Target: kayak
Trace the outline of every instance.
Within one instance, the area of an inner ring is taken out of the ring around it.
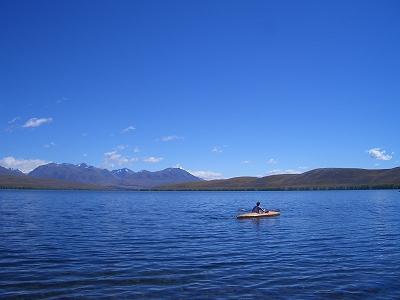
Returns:
[[[242,214],[237,216],[237,219],[256,218],[269,217],[271,217],[279,216],[281,212],[275,211],[270,211],[266,213],[248,213]]]

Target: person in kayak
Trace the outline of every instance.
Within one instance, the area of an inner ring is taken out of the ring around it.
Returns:
[[[253,213],[268,213],[269,211],[264,209],[260,207],[260,202],[257,202],[255,207],[252,210]]]

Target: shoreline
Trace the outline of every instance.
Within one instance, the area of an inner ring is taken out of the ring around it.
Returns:
[[[284,188],[276,189],[278,188],[266,189],[117,189],[107,188],[101,189],[67,188],[45,188],[37,187],[39,188],[31,187],[0,187],[0,191],[23,191],[27,190],[32,191],[77,191],[100,192],[291,192],[324,191],[351,191],[382,190],[400,190],[400,185],[395,185],[397,186],[389,187],[376,186],[366,187],[336,187],[316,188],[318,187],[310,188]]]

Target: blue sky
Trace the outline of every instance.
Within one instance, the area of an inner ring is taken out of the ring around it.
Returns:
[[[400,104],[400,3],[396,1],[17,1],[0,1],[0,164],[26,170],[48,161],[78,163],[82,162],[101,167],[157,170],[173,166],[180,166],[206,178],[252,175],[261,176],[274,173],[297,172],[320,167],[390,168],[399,165],[400,142],[398,137]]]

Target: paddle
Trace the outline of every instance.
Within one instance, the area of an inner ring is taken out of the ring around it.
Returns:
[[[280,209],[269,209],[269,211],[275,211],[280,212]]]
[[[270,211],[280,212],[280,209],[266,209],[265,208],[264,213],[272,212]],[[238,212],[244,212],[242,211],[246,212],[250,212],[248,210],[243,208],[240,208],[239,207]]]

